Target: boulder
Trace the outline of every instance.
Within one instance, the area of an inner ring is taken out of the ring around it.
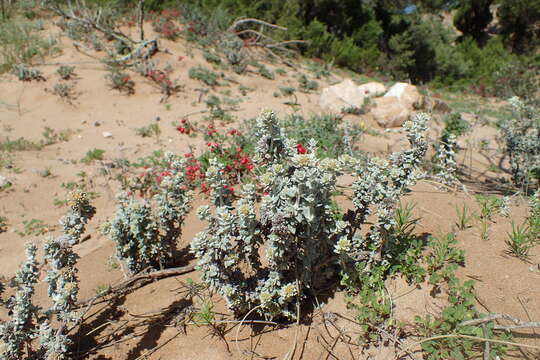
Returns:
[[[375,99],[375,106],[372,108],[371,113],[375,121],[382,127],[386,128],[402,126],[404,122],[408,120],[417,107],[422,104],[422,97],[415,86],[405,83],[395,83],[383,97]]]
[[[319,105],[323,108],[329,109],[336,112],[340,112],[345,107],[352,106],[356,106],[360,107],[363,103],[364,95],[352,80],[346,79],[339,83],[325,88],[322,91],[319,102]]]
[[[370,83],[366,83],[359,86],[358,87],[362,93],[366,96],[375,96],[379,94],[383,95],[386,91],[386,87],[382,84],[377,82],[368,82]]]
[[[396,97],[381,97],[375,99],[375,106],[371,110],[371,114],[376,122],[383,128],[389,128],[402,126],[404,122],[408,120],[412,112],[412,109],[404,104]]]
[[[341,112],[342,109],[347,107],[354,106],[360,108],[364,103],[365,98],[381,93],[384,93],[386,89],[384,85],[379,83],[373,82],[368,83],[358,86],[350,79],[346,79],[339,83],[325,88],[322,91],[319,102],[320,107],[337,112]]]

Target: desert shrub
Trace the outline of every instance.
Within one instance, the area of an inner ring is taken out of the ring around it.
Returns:
[[[176,243],[180,236],[184,219],[190,208],[191,193],[188,189],[184,171],[185,164],[184,160],[169,153],[165,155],[171,166],[169,171],[162,173],[158,183],[157,193],[148,200],[136,200],[130,193],[122,192],[117,196],[118,204],[116,216],[104,226],[103,230],[116,244],[116,252],[118,258],[125,261],[129,273],[137,273],[149,267],[159,268],[169,265],[174,261],[176,253]]]
[[[75,75],[75,71],[74,73],[75,67],[73,66],[63,65],[59,67],[56,72],[59,77],[63,80],[68,80],[72,79]]]
[[[225,298],[229,309],[238,314],[256,311],[268,318],[282,317],[297,318],[301,304],[339,274],[340,268],[347,277],[346,282],[355,283],[358,279],[357,265],[361,262],[367,267],[373,262],[382,261],[392,243],[387,231],[392,224],[394,206],[404,188],[414,182],[416,168],[426,150],[424,136],[426,117],[419,116],[406,124],[412,148],[391,156],[390,160],[372,159],[366,167],[359,166],[350,156],[337,159],[321,159],[316,156],[316,141],[310,141],[305,149],[295,148],[294,142],[285,136],[274,113],[266,109],[257,119],[256,180],[242,186],[235,204],[233,194],[223,175],[223,167],[213,158],[205,176],[211,189],[212,206],[203,206],[198,209],[199,218],[208,221],[208,228],[193,239],[191,249],[197,258],[202,280]],[[340,168],[350,168],[359,177],[352,186],[355,208],[343,215],[333,205],[333,194]],[[365,238],[356,231],[363,225],[375,205],[379,219]],[[257,200],[260,196],[261,202],[257,216]],[[261,254],[265,254],[266,260],[262,262]]]
[[[40,272],[36,258],[37,246],[30,244],[26,244],[26,253],[27,259],[17,272],[13,285],[16,289],[14,297],[8,301],[11,319],[0,325],[0,337],[3,344],[0,354],[3,359],[42,358],[69,359],[68,348],[72,341],[66,336],[67,324],[77,322],[80,316],[74,310],[79,288],[78,283],[76,264],[78,257],[73,251],[72,247],[78,241],[85,230],[85,226],[95,212],[95,208],[90,205],[86,193],[76,190],[70,194],[68,201],[70,207],[66,215],[60,222],[63,228],[63,234],[56,238],[48,238],[44,245],[44,256],[49,266],[45,280],[48,284],[48,294],[54,304],[50,309],[43,311],[32,303],[32,297]],[[59,324],[59,328],[52,328],[50,320],[55,314]],[[32,340],[38,336],[40,341],[37,349],[32,346]]]
[[[453,185],[458,182],[457,173],[457,162],[456,158],[459,151],[459,147],[456,140],[470,129],[470,125],[462,117],[460,113],[453,113],[448,115],[444,119],[445,127],[442,132],[441,136],[434,145],[435,151],[432,160],[434,164],[433,172],[436,180],[447,185]]]
[[[42,74],[42,72],[38,69],[34,68],[30,68],[23,64],[18,64],[13,66],[13,72],[17,77],[20,81],[45,81],[45,79]]]
[[[217,78],[218,78],[217,74],[207,69],[203,68],[199,66],[200,67],[191,68],[188,73],[188,74],[191,79],[195,79],[200,81],[209,86],[213,86],[218,85],[218,83]]]
[[[110,88],[123,92],[129,95],[135,94],[135,82],[132,80],[130,75],[124,72],[118,67],[110,67],[109,72],[106,76]]]
[[[537,184],[540,177],[540,121],[538,117],[538,109],[532,106],[526,104],[518,98],[515,97],[509,100],[513,110],[513,116],[503,121],[500,126],[500,133],[505,152],[509,158],[513,183],[527,192]]]

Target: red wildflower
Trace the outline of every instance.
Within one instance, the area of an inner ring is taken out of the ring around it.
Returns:
[[[307,150],[301,145],[303,144],[298,144],[296,145],[297,153],[300,154],[306,154],[307,152]]]

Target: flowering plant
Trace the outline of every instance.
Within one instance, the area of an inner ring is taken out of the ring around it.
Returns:
[[[336,159],[321,159],[316,156],[316,142],[311,140],[305,147],[296,145],[284,135],[274,112],[266,110],[257,118],[256,135],[259,140],[253,160],[256,167],[254,183],[243,184],[236,202],[227,182],[223,165],[215,157],[210,159],[206,177],[211,190],[212,206],[203,206],[198,209],[199,218],[208,221],[208,227],[192,240],[191,250],[197,258],[202,280],[225,298],[230,309],[239,314],[256,311],[268,318],[280,317],[297,318],[301,305],[308,297],[327,287],[341,271],[352,279],[360,261],[383,261],[385,247],[391,245],[388,230],[391,225],[395,204],[406,187],[411,185],[417,177],[417,168],[427,148],[423,133],[426,129],[427,117],[420,115],[406,124],[412,148],[392,155],[389,160],[371,159],[365,169],[349,155]],[[359,177],[352,185],[355,208],[344,214],[334,210],[333,199],[337,178],[345,168],[353,168]],[[357,232],[375,208],[379,219],[365,238]],[[262,253],[267,259],[261,260]]]

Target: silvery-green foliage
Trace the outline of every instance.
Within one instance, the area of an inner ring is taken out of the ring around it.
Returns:
[[[79,288],[78,270],[76,266],[79,257],[73,250],[73,245],[79,241],[81,236],[85,230],[85,226],[95,213],[95,208],[90,204],[87,194],[79,189],[70,193],[68,200],[69,209],[65,217],[60,220],[63,230],[63,234],[56,238],[48,238],[44,245],[44,257],[49,265],[45,279],[48,284],[48,295],[52,300],[53,304],[50,310],[50,314],[55,314],[61,324],[79,321],[79,315],[73,310],[77,300]],[[49,354],[55,354],[55,359],[62,359],[66,358],[67,349],[71,342],[63,332],[51,328],[46,319],[41,325],[40,334],[43,350]],[[51,332],[50,336],[42,338]]]
[[[222,38],[220,42],[220,47],[231,65],[238,65],[242,63],[247,59],[247,55],[244,49],[244,45],[242,40],[237,36],[230,33],[226,33]]]
[[[151,200],[137,200],[124,192],[117,195],[118,204],[117,211],[114,218],[105,225],[104,230],[116,243],[117,257],[125,261],[128,269],[132,273],[136,273],[150,266],[154,267],[158,266],[162,267],[173,258],[176,241],[180,236],[184,219],[190,209],[190,203],[193,193],[187,189],[185,176],[183,172],[184,160],[169,153],[167,156],[171,165],[171,176],[164,176],[159,186],[159,191]]]
[[[340,256],[343,274],[346,281],[354,281],[354,276],[361,261],[366,269],[374,262],[384,262],[387,255],[387,250],[394,245],[395,239],[390,231],[395,222],[394,217],[395,209],[400,197],[407,188],[411,186],[423,175],[419,168],[427,149],[427,142],[425,136],[429,119],[427,115],[420,113],[403,125],[407,132],[407,136],[411,147],[400,152],[393,153],[388,160],[379,158],[371,158],[365,166],[357,166],[355,170],[358,178],[352,183],[354,209],[348,211],[344,218],[348,222],[336,244],[335,250]],[[371,214],[376,214],[376,218],[368,233],[364,237],[358,232]]]
[[[82,234],[88,221],[95,213],[95,208],[89,202],[88,196],[85,192],[76,190],[69,195],[68,203],[69,209],[67,214],[59,221],[62,226],[64,235],[70,239],[64,239],[73,244],[79,241]]]
[[[371,159],[367,168],[361,168],[358,162],[349,156],[338,159],[319,159],[316,155],[316,143],[310,141],[307,154],[298,154],[279,126],[274,112],[265,109],[257,119],[257,135],[259,139],[255,161],[259,166],[255,183],[262,187],[263,194],[257,216],[257,195],[255,184],[244,184],[239,194],[239,199],[234,205],[217,160],[212,160],[207,172],[207,179],[212,188],[213,209],[206,205],[198,209],[199,218],[208,221],[208,227],[194,238],[190,247],[198,260],[202,279],[225,298],[230,309],[239,314],[255,309],[268,318],[284,316],[294,319],[300,302],[307,296],[328,284],[327,279],[338,275],[336,252],[349,264],[357,260],[354,254],[365,250],[365,243],[378,244],[376,251],[382,247],[381,232],[387,231],[392,224],[394,204],[405,188],[413,183],[417,175],[417,168],[427,146],[422,132],[426,130],[426,116],[419,116],[406,125],[412,148],[392,155],[391,160]],[[332,210],[332,196],[340,169],[354,166],[360,178],[353,185],[355,210],[344,217]],[[368,242],[354,235],[370,213],[374,204],[378,205],[379,220],[370,233]],[[266,257],[264,261],[260,259],[261,253]]]
[[[509,101],[513,109],[513,117],[502,122],[501,127],[501,133],[504,143],[506,152],[509,157],[512,175],[512,179],[515,185],[526,189],[532,184],[534,177],[540,177],[540,120],[537,109],[527,105],[518,98],[513,96]]]
[[[51,326],[48,320],[44,320],[40,325],[39,332],[39,338],[44,360],[45,359],[52,359],[59,360],[68,359],[67,355],[68,351],[68,347],[71,342],[67,336]]]
[[[56,238],[51,238],[46,241],[44,245],[44,256],[49,266],[45,280],[48,284],[48,295],[53,301],[52,312],[57,314],[58,320],[62,322],[75,321],[78,316],[71,311],[76,302],[79,289],[76,264],[79,257],[73,250],[73,245],[79,241],[82,234],[88,221],[95,214],[95,209],[89,202],[87,194],[80,190],[76,190],[70,193],[68,201],[69,209],[66,215],[60,221],[63,227],[63,234]]]
[[[16,289],[15,295],[8,301],[8,306],[11,311],[11,319],[5,322],[0,325],[0,358],[8,360],[17,360],[23,358],[23,349],[24,345],[29,343],[35,336],[35,325],[32,320],[38,309],[32,304],[32,297],[34,293],[34,287],[39,277],[38,264],[36,258],[37,247],[32,244],[26,244],[26,254],[27,260],[21,266],[17,272],[14,281],[14,285]]]
[[[435,146],[435,153],[433,157],[435,165],[435,179],[446,185],[453,185],[458,181],[456,176],[457,170],[456,154],[457,152],[457,137],[453,134],[444,135]]]

